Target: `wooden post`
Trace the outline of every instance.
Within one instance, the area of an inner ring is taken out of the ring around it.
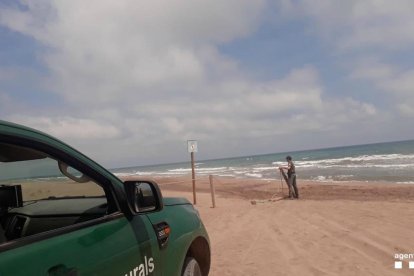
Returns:
[[[195,140],[187,140],[187,144],[188,152],[192,153],[191,154],[191,160],[192,174],[192,178],[193,196],[193,203],[195,206],[196,202],[196,194],[195,175],[195,171],[194,156],[194,152],[197,152],[197,141]]]
[[[280,182],[281,186],[282,196],[284,197],[283,180],[282,182],[282,173],[280,170]],[[279,190],[280,192],[280,189]]]
[[[193,195],[193,204],[196,205],[196,195],[195,186],[196,188],[195,183],[195,176],[194,159],[194,152],[191,152],[191,159],[192,175],[192,179]]]
[[[215,191],[213,181],[213,175],[209,175],[210,185],[212,199],[212,203],[214,209],[215,207]]]

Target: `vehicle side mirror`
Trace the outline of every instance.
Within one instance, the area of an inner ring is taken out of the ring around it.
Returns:
[[[141,213],[162,210],[163,206],[161,191],[156,183],[152,181],[125,181],[124,184],[125,189],[130,207],[131,207],[133,212],[137,213]]]

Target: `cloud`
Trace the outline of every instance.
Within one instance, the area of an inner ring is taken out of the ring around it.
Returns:
[[[410,118],[414,115],[410,106],[414,106],[414,70],[404,69],[398,66],[381,62],[375,59],[370,58],[366,59],[360,60],[356,66],[354,66],[350,76],[354,79],[368,80],[373,83],[378,90],[388,93],[393,100],[387,104],[394,107],[399,113]]]
[[[381,93],[386,92],[389,100],[388,105],[397,112],[394,116],[399,117],[398,113],[408,116],[411,112],[408,106],[414,106],[414,84],[412,80],[414,76],[414,69],[409,62],[401,62],[394,56],[405,56],[409,61],[411,57],[411,50],[414,45],[414,18],[411,13],[414,8],[414,2],[409,0],[388,1],[382,0],[321,1],[303,0],[296,1],[290,0],[279,1],[280,13],[287,18],[305,18],[308,22],[308,32],[323,38],[324,42],[335,50],[339,66],[344,66],[349,72],[350,82],[361,81],[367,81],[372,84],[373,89],[367,89],[363,94],[372,94],[371,97],[376,97]]]
[[[35,108],[19,109],[19,114],[8,114],[5,118],[41,129],[79,147],[89,155],[114,166],[118,164],[131,165],[176,161],[185,158],[186,150],[184,143],[188,138],[201,140],[200,148],[208,149],[205,158],[238,155],[266,148],[267,152],[286,149],[271,147],[274,137],[300,136],[304,132],[326,134],[330,132],[347,133],[356,124],[369,124],[378,112],[373,103],[355,99],[348,95],[328,95],[319,68],[311,64],[299,65],[272,79],[264,81],[256,78],[241,69],[237,61],[219,51],[219,46],[228,42],[249,37],[266,20],[262,18],[270,4],[265,1],[233,0],[213,1],[89,1],[28,1],[21,1],[24,8],[5,6],[0,9],[0,24],[37,40],[43,47],[39,55],[48,72],[46,87],[61,101],[56,109],[52,107],[41,112]],[[368,11],[364,4],[338,2],[288,1],[281,1],[285,15],[306,15],[318,25],[314,30],[326,37],[338,33],[338,39],[334,40],[338,51],[345,45],[349,49],[355,48],[355,41],[361,40],[357,25],[364,20],[362,15]],[[354,72],[353,78],[376,80],[382,77],[395,74],[394,69],[385,67],[372,70],[362,66]],[[374,6],[375,15],[367,17],[366,28],[370,27],[381,12],[371,1]],[[371,38],[362,44],[369,46],[376,41]],[[317,141],[295,142],[316,145]]]
[[[0,108],[1,112],[0,114],[6,114],[11,111],[12,107],[12,101],[8,94],[0,90]]]
[[[101,140],[117,138],[120,136],[120,131],[115,126],[98,122],[93,120],[67,117],[56,118],[40,117],[29,118],[24,116],[15,115],[8,118],[21,124],[28,125],[54,136],[67,140],[94,140],[99,139]]]
[[[414,117],[414,108],[412,104],[407,104],[401,103],[403,104],[398,105],[398,108],[402,114],[408,117]]]
[[[334,1],[312,0],[284,0],[279,2],[279,7],[283,15],[289,17],[299,17],[304,16],[314,23],[310,25],[309,31],[315,32],[331,41],[339,49],[349,51],[375,47],[376,48],[392,50],[403,49],[409,49],[414,42],[414,34],[412,30],[414,26],[414,19],[411,14],[414,7],[414,2],[407,0],[390,1],[384,0],[366,0],[362,1],[358,0],[343,1],[339,0]]]
[[[409,70],[401,72],[392,76],[392,78],[385,79],[381,82],[384,89],[399,93],[399,94],[407,96],[412,96],[414,91],[414,68],[413,70]]]
[[[143,93],[170,93],[171,89],[191,89],[191,85],[209,78],[216,78],[229,69],[229,62],[214,50],[216,44],[244,36],[250,33],[258,23],[260,13],[264,6],[264,1],[240,1],[228,0],[214,3],[202,1],[191,2],[173,1],[166,3],[158,1],[147,2],[127,1],[97,1],[93,2],[75,1],[68,2],[62,1],[24,1],[28,11],[19,11],[11,8],[3,9],[0,14],[3,24],[14,30],[31,36],[50,48],[43,57],[55,79],[55,90],[71,102],[91,102],[106,103],[116,101],[124,96],[132,97],[138,100]],[[94,86],[94,95],[87,91]],[[230,9],[232,14],[227,14]]]
[[[358,60],[357,64],[353,64],[352,73],[351,71],[350,77],[354,79],[364,79],[376,81],[378,80],[391,78],[396,74],[397,68],[389,64],[382,63],[374,58],[366,58]]]

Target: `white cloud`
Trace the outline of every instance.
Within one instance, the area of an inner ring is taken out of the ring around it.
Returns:
[[[360,60],[356,62],[358,63],[352,65],[352,71],[350,75],[352,79],[365,79],[369,80],[376,81],[383,79],[387,79],[393,77],[397,72],[397,68],[389,64],[385,64],[375,59],[371,58],[365,58]]]
[[[138,101],[143,94],[157,94],[161,97],[172,90],[192,90],[194,83],[199,84],[212,78],[220,78],[224,72],[227,76],[233,68],[232,64],[214,50],[216,44],[242,37],[250,33],[258,25],[260,13],[264,6],[264,1],[228,0],[219,2],[203,1],[184,2],[180,1],[153,1],[149,2],[137,1],[65,1],[25,1],[29,11],[21,12],[11,9],[5,9],[0,12],[1,22],[12,29],[34,37],[51,49],[43,57],[55,79],[55,90],[68,100],[75,103],[84,102],[93,102],[104,103],[113,102],[125,97]]]
[[[389,94],[393,101],[388,103],[389,106],[393,106],[400,113],[405,116],[412,116],[414,114],[411,110],[410,106],[414,106],[414,70],[404,69],[394,65],[384,63],[374,59],[362,59],[356,65],[351,73],[351,78],[356,79],[369,80],[374,84],[377,90],[385,92]]]
[[[409,71],[404,71],[394,75],[391,77],[387,79],[383,79],[381,82],[383,88],[393,92],[399,93],[403,95],[410,96],[414,96],[414,70],[407,70]]]
[[[219,44],[248,36],[263,22],[261,17],[267,6],[265,1],[234,0],[212,1],[87,1],[27,1],[27,10],[21,11],[10,8],[0,10],[0,23],[14,30],[33,37],[45,47],[41,57],[50,72],[48,87],[64,100],[65,106],[62,110],[49,110],[51,114],[30,110],[18,115],[10,114],[7,118],[42,130],[79,146],[90,155],[113,165],[124,160],[143,163],[174,161],[186,150],[176,146],[188,139],[199,139],[210,150],[209,157],[242,154],[247,145],[256,146],[262,141],[281,135],[297,135],[305,131],[324,132],[332,131],[347,132],[354,122],[370,121],[378,112],[374,105],[346,97],[327,98],[318,68],[311,65],[298,66],[280,77],[265,81],[254,79],[239,68],[237,62],[221,54],[218,49]],[[347,19],[357,18],[356,24],[361,20],[364,9],[356,11],[351,4],[318,2],[314,4],[308,1],[284,1],[289,6],[295,8],[302,4],[301,13],[315,18],[323,32],[329,35],[339,28],[341,32],[338,41],[349,39],[349,48],[359,37],[354,24]],[[361,67],[360,72],[355,72],[356,77],[375,79],[394,72],[384,67],[369,71],[366,67]],[[344,15],[335,9],[344,6]]]
[[[0,90],[0,115],[2,115],[6,114],[11,111],[12,107],[12,101],[9,95],[6,93]]]
[[[387,104],[396,111],[395,117],[400,112],[406,116],[411,113],[406,106],[414,106],[414,67],[408,62],[403,66],[392,55],[411,56],[411,50],[414,45],[414,18],[412,14],[414,7],[414,2],[410,0],[389,1],[385,0],[356,0],[344,1],[338,0],[334,1],[312,0],[284,0],[280,2],[281,14],[289,18],[305,18],[311,23],[307,25],[309,32],[323,38],[326,44],[334,48],[340,66],[345,64],[352,82],[361,80],[370,82],[374,88],[369,91],[360,91],[365,94],[372,93],[371,97],[378,97],[378,91],[389,93],[387,97],[392,100]]]
[[[311,29],[334,43],[338,49],[347,50],[358,50],[371,47],[387,49],[393,50],[398,49],[409,49],[414,42],[414,33],[412,32],[414,25],[414,19],[411,12],[414,8],[414,2],[410,0],[399,0],[395,1],[379,0],[354,0],[344,1],[338,0],[332,1],[316,0],[282,0],[279,6],[282,12],[286,16],[293,16],[297,17],[304,16],[311,20],[313,24],[309,25]]]
[[[411,104],[406,104],[402,103],[404,104],[400,104],[398,107],[401,113],[407,116],[412,118],[413,116],[414,118],[414,106]]]
[[[67,117],[56,118],[44,117],[34,117],[30,118],[23,116],[16,115],[8,117],[8,119],[14,122],[29,126],[65,140],[92,140],[101,139],[103,140],[116,138],[120,136],[120,131],[115,126],[98,122],[90,119],[82,119]]]

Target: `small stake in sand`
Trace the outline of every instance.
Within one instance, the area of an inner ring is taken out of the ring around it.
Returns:
[[[213,181],[213,175],[209,175],[210,187],[211,191],[212,203],[212,208],[215,208],[215,191]]]
[[[281,185],[282,197],[284,197],[283,183],[282,176],[283,172],[284,171],[280,170],[280,183]]]

